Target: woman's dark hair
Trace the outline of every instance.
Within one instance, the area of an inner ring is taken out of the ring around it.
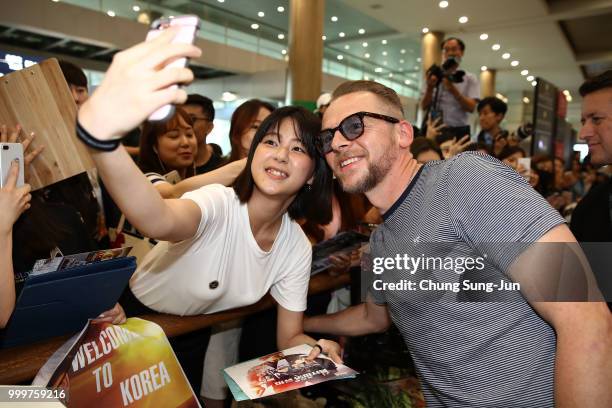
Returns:
[[[251,99],[240,105],[233,113],[231,119],[229,134],[231,148],[231,152],[227,163],[241,159],[241,137],[245,132],[249,128],[256,118],[261,108],[265,108],[271,112],[275,111],[275,107],[270,103],[256,99]]]
[[[414,158],[415,158],[422,153],[429,151],[433,151],[439,155],[442,160],[443,156],[440,150],[439,146],[432,140],[425,137],[415,137],[410,147],[411,152]]]
[[[337,180],[333,180],[333,194],[336,198],[341,212],[341,224],[338,232],[353,230],[358,228],[359,223],[363,221],[366,215],[372,206],[364,194],[358,194],[348,193],[344,191]],[[302,229],[310,239],[316,243],[323,241],[326,233],[323,229],[324,224],[320,224],[310,221],[308,221],[302,224]]]
[[[181,108],[177,106],[174,115],[168,120],[164,122],[145,122],[140,139],[140,151],[138,165],[143,173],[154,172],[163,175],[169,171],[164,166],[155,150],[158,138],[164,134],[180,127],[179,117],[190,126],[194,126],[189,114]],[[190,177],[196,174],[194,167],[190,167],[186,171],[185,177]]]
[[[273,130],[278,132],[282,122],[286,120],[291,120],[296,134],[305,148],[309,157],[314,161],[313,183],[310,188],[304,187],[300,190],[288,209],[289,216],[295,220],[302,219],[324,225],[330,222],[332,217],[331,208],[332,174],[324,158],[316,151],[315,140],[321,130],[321,121],[315,114],[301,107],[295,106],[287,106],[273,111],[262,123],[256,133],[248,153],[246,166],[234,182],[233,187],[238,197],[242,203],[247,202],[252,195],[255,184],[251,171],[251,167],[255,151],[266,134]]]
[[[507,158],[516,153],[519,152],[524,156],[522,157],[526,157],[525,151],[521,148],[517,146],[505,146],[500,153],[498,158],[501,162],[502,161]]]

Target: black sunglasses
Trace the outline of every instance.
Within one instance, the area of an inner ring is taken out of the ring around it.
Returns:
[[[336,128],[322,130],[316,140],[316,146],[319,152],[324,155],[332,151],[332,142],[336,131],[339,131],[346,139],[351,141],[356,139],[363,135],[365,127],[363,120],[364,117],[371,117],[395,124],[400,122],[399,119],[389,116],[381,114],[361,111],[350,115],[343,119]]]

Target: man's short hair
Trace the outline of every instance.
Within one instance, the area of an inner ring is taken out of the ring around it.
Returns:
[[[500,99],[496,97],[485,97],[478,103],[477,108],[477,112],[478,110],[479,114],[484,107],[489,106],[494,113],[499,114],[506,115],[508,107],[506,103]]]
[[[608,70],[603,73],[587,80],[580,86],[579,91],[580,95],[583,97],[591,93],[595,92],[599,90],[608,88],[612,88],[612,70]]]
[[[374,81],[360,80],[353,81],[347,81],[339,85],[334,91],[332,95],[332,102],[339,97],[345,95],[357,92],[369,92],[375,94],[386,103],[392,107],[399,110],[403,117],[404,111],[399,96],[393,89]]]
[[[87,87],[88,83],[87,78],[84,72],[81,68],[74,64],[64,60],[59,60],[58,62],[63,75],[67,83],[71,85],[82,87]]]
[[[215,117],[215,111],[213,102],[210,98],[203,96],[199,94],[189,94],[187,99],[184,105],[196,105],[201,107],[203,111],[205,116],[207,117],[209,121],[213,121]]]
[[[466,48],[465,43],[460,39],[456,37],[447,37],[441,44],[441,49],[444,49],[444,45],[448,42],[454,40],[458,43],[462,52],[464,52]]]

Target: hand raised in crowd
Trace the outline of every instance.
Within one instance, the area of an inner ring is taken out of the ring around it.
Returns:
[[[437,136],[441,134],[441,130],[447,126],[442,122],[442,118],[440,116],[434,120],[431,119],[431,116],[428,116],[427,121],[427,125],[426,138],[430,139],[435,141]]]
[[[108,322],[114,324],[122,324],[126,322],[126,316],[122,306],[117,302],[113,308],[100,314],[97,318],[92,321],[95,322]]]
[[[29,166],[40,153],[44,150],[44,146],[39,146],[31,151],[27,151],[32,147],[32,142],[36,134],[33,132],[20,138],[21,133],[24,133],[23,129],[19,124],[14,127],[16,128],[11,128],[4,124],[0,126],[0,142],[5,143],[22,143],[24,154],[24,179],[29,180]]]
[[[340,345],[336,342],[330,340],[320,339],[313,348],[307,358],[311,360],[315,359],[319,354],[326,354],[330,358],[337,364],[343,364],[342,355],[342,349]]]
[[[439,78],[435,75],[429,75],[427,78],[427,87],[430,88],[431,88],[435,87],[438,82]]]
[[[170,27],[154,40],[143,42],[115,55],[102,83],[93,94],[83,105],[77,114],[81,125],[97,139],[104,141],[120,138],[140,124],[157,109],[167,104],[183,104],[187,98],[187,92],[179,87],[172,87],[170,85],[188,83],[194,79],[191,69],[175,67],[163,69],[170,63],[182,57],[194,58],[201,55],[200,49],[192,45],[172,42],[178,32],[178,28]]]
[[[15,162],[13,162],[9,171],[6,184],[0,191],[0,209],[2,209],[2,216],[0,216],[0,234],[4,235],[12,232],[14,224],[23,212],[30,208],[31,194],[30,195],[31,188],[29,184],[25,184],[20,187],[16,187],[19,171],[19,165]]]
[[[461,139],[454,138],[453,143],[447,147],[441,148],[444,158],[448,159],[464,151],[471,143],[470,136],[465,134]]]

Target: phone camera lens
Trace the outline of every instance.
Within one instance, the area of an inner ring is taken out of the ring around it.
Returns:
[[[3,150],[8,150],[9,148],[9,146],[5,145],[3,146]]]

